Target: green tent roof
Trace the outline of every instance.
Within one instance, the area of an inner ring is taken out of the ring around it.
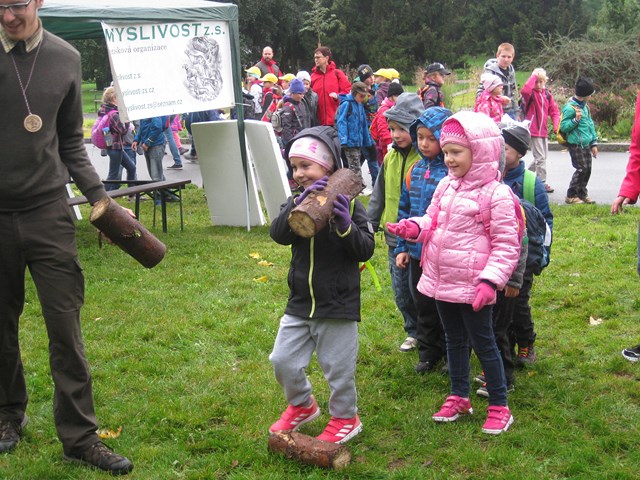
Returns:
[[[180,21],[206,21],[216,20],[229,21],[237,25],[238,17],[238,8],[235,4],[215,2],[204,0],[50,0],[45,0],[39,14],[46,29],[55,34],[67,40],[103,37],[100,21],[123,22],[142,22],[165,23]]]

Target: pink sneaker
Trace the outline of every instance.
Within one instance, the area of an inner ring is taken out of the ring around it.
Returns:
[[[302,425],[311,421],[318,417],[322,413],[314,397],[311,395],[311,405],[307,407],[289,405],[287,408],[282,414],[279,420],[272,425],[269,429],[270,432],[283,431],[295,431]]]
[[[320,440],[333,443],[343,444],[360,433],[363,427],[357,414],[355,417],[346,419],[334,417],[332,417],[322,434],[317,437]]]
[[[487,419],[482,428],[483,433],[498,435],[507,431],[514,420],[509,408],[505,406],[489,406]]]
[[[438,412],[432,415],[432,419],[437,422],[452,422],[458,419],[462,415],[473,414],[473,410],[469,399],[454,395],[450,395],[446,400]]]

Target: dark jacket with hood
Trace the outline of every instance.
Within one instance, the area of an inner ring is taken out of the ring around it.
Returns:
[[[286,203],[282,205],[280,213],[271,223],[270,234],[273,240],[282,245],[291,245],[292,257],[288,277],[290,293],[285,312],[287,314],[309,319],[335,318],[360,321],[360,279],[359,262],[367,261],[373,254],[375,244],[373,230],[363,206],[357,199],[352,202],[352,225],[345,235],[339,235],[332,221],[312,238],[304,238],[297,235],[292,231],[288,223],[289,214],[295,206],[294,197],[290,197]],[[305,130],[292,139],[285,148],[285,157],[288,163],[290,146],[298,137],[314,136],[328,145],[336,160],[336,167],[340,167],[340,145],[334,129],[330,127],[314,127]]]

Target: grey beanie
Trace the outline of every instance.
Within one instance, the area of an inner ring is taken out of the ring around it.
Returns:
[[[404,130],[409,131],[410,126],[417,118],[421,116],[425,109],[423,105],[422,100],[416,93],[404,92],[398,96],[395,105],[388,110],[384,112],[384,116],[390,121],[394,121],[400,125]]]
[[[524,156],[527,152],[531,138],[529,130],[521,125],[512,125],[503,129],[502,130],[502,135],[506,144],[507,144]]]

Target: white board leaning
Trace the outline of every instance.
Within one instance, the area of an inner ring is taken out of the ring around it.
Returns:
[[[150,24],[102,23],[118,98],[118,104],[121,117],[130,120],[229,107],[234,104],[234,89],[232,75],[231,52],[228,23],[223,21],[185,22]]]

